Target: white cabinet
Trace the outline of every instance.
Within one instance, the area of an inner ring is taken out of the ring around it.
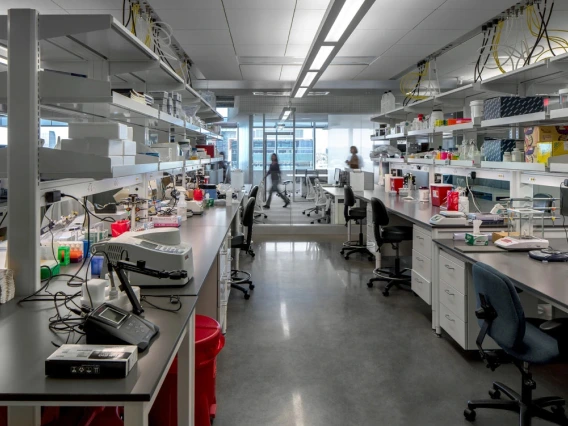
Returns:
[[[231,232],[229,231],[222,245],[218,255],[219,278],[218,305],[218,316],[220,324],[222,328],[222,332],[226,334],[227,324],[227,308],[231,287],[231,262],[232,258],[231,239]]]
[[[431,286],[431,282],[422,277],[422,276],[413,270],[412,272],[411,285],[411,290],[415,293],[427,303],[431,306],[431,293],[432,295]]]
[[[430,233],[423,228],[414,225],[413,232],[412,268],[413,268],[411,284],[411,288],[417,295],[430,305],[432,304],[432,253],[432,239]]]

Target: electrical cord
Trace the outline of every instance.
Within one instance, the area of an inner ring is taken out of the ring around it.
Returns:
[[[163,311],[175,313],[182,309],[182,304],[180,296],[175,295],[169,296],[156,296],[142,295],[141,298],[141,302],[145,303],[151,306],[156,309]],[[171,304],[178,304],[177,308],[173,309],[169,309],[161,307],[147,300],[149,297],[160,298],[169,298]]]
[[[474,193],[473,192],[470,188],[468,180],[470,178],[466,175],[465,179],[466,183],[466,186],[468,191],[471,195],[473,203],[476,209],[480,214],[481,212],[481,211],[476,202]]]

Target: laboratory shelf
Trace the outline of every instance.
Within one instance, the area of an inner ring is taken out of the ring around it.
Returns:
[[[421,100],[411,104],[405,106],[404,109],[407,113],[411,113],[420,114],[418,113],[426,114],[430,114],[435,106],[442,106],[442,102],[434,97],[428,97],[428,98]]]
[[[159,170],[161,171],[177,169],[183,168],[183,161],[168,161],[166,162],[162,162],[158,163],[159,165]]]
[[[545,164],[539,163],[533,163],[511,162],[487,161],[481,161],[481,168],[494,169],[508,170],[527,171],[541,171],[545,172],[546,168]]]
[[[196,100],[199,100],[200,107],[196,115],[206,123],[213,123],[222,122],[223,118],[197,91],[188,85],[185,85],[184,91],[182,93],[182,105],[191,105],[197,103]]]
[[[381,158],[382,163],[383,162],[396,163],[406,163],[406,159],[404,158]]]
[[[211,164],[212,162],[213,161],[209,158],[204,158],[200,160],[200,161],[202,165],[205,164]]]
[[[568,108],[561,108],[563,109],[559,109],[550,111],[550,119],[553,120],[560,120],[565,119],[567,120],[564,120],[568,122]]]
[[[435,165],[444,166],[450,165],[450,161],[452,160],[444,159],[445,160],[440,159],[437,159],[433,160]]]
[[[547,116],[546,112],[538,112],[536,113],[526,114],[509,117],[493,119],[489,120],[483,120],[481,123],[481,127],[487,128],[490,127],[507,127],[516,126],[517,124],[532,125],[537,125],[542,124],[547,120]]]
[[[450,160],[450,165],[453,166],[466,167],[470,168],[473,167],[477,167],[480,165],[476,165],[473,161],[474,160]]]
[[[407,135],[410,136],[427,136],[432,135],[436,133],[436,129],[430,128],[429,129],[411,130],[407,132]]]
[[[550,165],[550,171],[553,172],[564,173],[568,173],[568,163],[557,163],[551,162]]]
[[[374,142],[382,142],[387,141],[386,137],[384,136],[370,136],[370,140]]]
[[[210,161],[212,163],[217,163],[223,161],[223,158],[221,157],[217,157],[215,158],[211,158]]]
[[[378,122],[382,122],[386,120],[395,119],[404,119],[407,117],[408,113],[406,112],[404,107],[400,107],[393,110],[383,113],[380,114],[371,118],[371,121]]]
[[[402,139],[407,137],[407,134],[404,132],[400,133],[398,133],[387,135],[384,137],[388,140],[393,139]]]
[[[433,165],[435,160],[434,159],[422,158],[408,158],[407,161],[408,164],[418,164]]]

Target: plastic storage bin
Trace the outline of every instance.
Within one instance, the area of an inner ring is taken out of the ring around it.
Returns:
[[[440,206],[446,201],[448,192],[452,190],[453,185],[449,184],[431,184],[430,188],[431,192],[431,204],[434,206]]]

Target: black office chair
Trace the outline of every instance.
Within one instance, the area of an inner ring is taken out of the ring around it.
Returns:
[[[261,201],[255,205],[254,219],[256,220],[258,218],[262,217],[267,218],[267,216],[264,212]],[[253,198],[256,200],[258,200],[259,185],[254,185],[251,189],[248,196],[249,198]]]
[[[254,257],[254,253],[251,248],[252,238],[252,229],[254,221],[254,210],[256,201],[254,197],[250,197],[246,205],[243,216],[243,225],[247,228],[246,239],[244,234],[238,234],[232,237],[231,242],[231,249],[240,249],[246,253],[250,254]],[[249,290],[253,290],[255,287],[251,279],[251,274],[248,272],[240,270],[231,270],[231,287],[243,292],[244,294],[244,298],[248,300],[250,297]],[[247,289],[242,285],[248,285],[250,289]]]
[[[343,243],[343,247],[340,252],[344,257],[345,259],[349,259],[349,256],[354,253],[358,253],[367,254],[370,261],[375,259],[374,255],[369,251],[363,237],[363,222],[366,217],[366,209],[362,207],[354,207],[356,202],[352,188],[346,185],[344,188],[344,216],[346,223],[346,227],[352,221],[358,222],[360,226],[359,237],[357,241],[347,241]],[[349,239],[351,236],[349,232]]]
[[[489,368],[493,371],[503,362],[512,361],[520,371],[522,378],[520,395],[502,383],[494,382],[489,394],[492,399],[468,401],[468,407],[464,412],[465,418],[470,421],[475,420],[477,408],[484,408],[506,410],[519,413],[521,425],[531,425],[531,418],[538,417],[558,425],[568,425],[568,419],[564,412],[565,400],[555,396],[532,399],[532,392],[536,387],[530,371],[530,364],[547,364],[565,360],[568,339],[566,335],[567,325],[566,319],[548,321],[526,318],[516,289],[509,278],[490,266],[477,262],[473,267],[473,278],[477,301],[476,315],[481,329],[476,341],[480,353]],[[482,346],[486,334],[490,336],[505,352],[506,357],[493,351],[485,351]],[[506,398],[500,400],[502,393]]]
[[[389,296],[389,292],[392,287],[396,285],[411,285],[411,276],[403,274],[410,270],[407,268],[401,270],[400,265],[399,244],[404,241],[409,241],[413,239],[413,228],[410,226],[387,226],[389,223],[389,216],[386,208],[383,202],[377,198],[371,198],[373,229],[378,251],[380,252],[380,249],[383,244],[391,244],[396,253],[394,271],[390,271],[385,269],[376,269],[372,271],[376,277],[369,280],[367,287],[372,288],[374,282],[383,281],[388,282],[383,291],[383,296]]]

